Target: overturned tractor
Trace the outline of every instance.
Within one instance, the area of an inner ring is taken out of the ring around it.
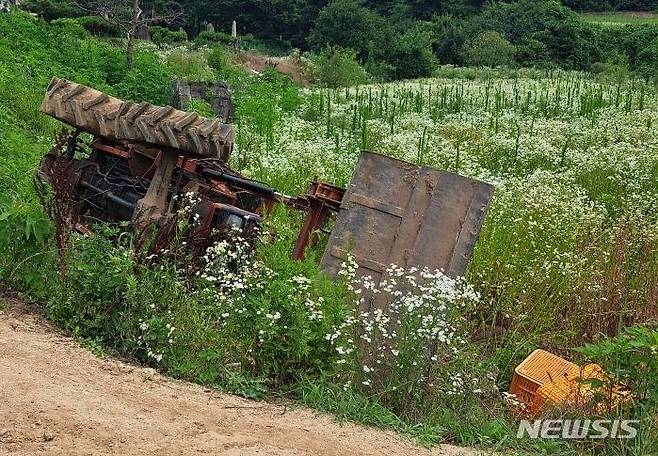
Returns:
[[[183,195],[194,194],[201,201],[194,209],[199,232],[208,232],[216,227],[227,226],[244,229],[260,223],[263,216],[278,202],[309,212],[294,253],[295,258],[302,258],[307,245],[314,241],[314,233],[322,227],[332,213],[338,210],[344,190],[327,183],[312,182],[305,197],[292,197],[284,195],[266,185],[243,177],[229,168],[227,162],[233,149],[234,133],[232,126],[191,113],[145,103],[125,102],[89,87],[53,77],[40,110],[76,129],[61,137],[58,144],[42,161],[38,174],[40,178],[52,184],[56,173],[56,163],[66,162],[65,171],[69,197],[67,223],[81,233],[89,233],[93,223],[129,221],[136,228],[143,229],[152,225],[164,226],[176,213]],[[93,140],[88,144],[81,140],[81,132],[92,134]]]
[[[301,197],[286,196],[264,184],[246,178],[231,170],[226,163],[233,149],[234,133],[232,127],[217,120],[203,118],[196,114],[144,103],[125,102],[85,86],[55,78],[49,86],[41,110],[76,129],[62,136],[53,150],[43,158],[38,175],[44,181],[64,189],[55,198],[66,224],[85,234],[95,222],[129,222],[137,229],[166,225],[178,214],[182,195],[194,195],[197,202],[193,209],[201,237],[220,227],[248,228],[259,224],[276,203],[281,203],[306,213],[293,254],[294,259],[303,258],[307,245],[313,244],[331,216],[338,215],[322,260],[322,268],[330,274],[336,274],[349,253],[359,264],[358,275],[370,275],[376,283],[385,278],[387,265],[394,264],[405,267],[441,269],[453,277],[464,274],[491,200],[493,189],[491,185],[454,174],[389,158],[378,154],[363,152],[347,190],[328,183],[311,182],[308,193]],[[91,134],[94,139],[86,144],[80,139],[82,131]]]

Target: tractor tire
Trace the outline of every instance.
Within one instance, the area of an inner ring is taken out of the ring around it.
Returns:
[[[183,112],[170,107],[161,107],[146,103],[125,102],[92,88],[55,77],[51,80],[41,107],[42,112],[85,132],[117,142],[126,142],[154,146],[171,151],[178,151],[179,155],[208,158],[219,158],[226,162],[232,152],[234,141],[234,132],[232,126],[222,123],[217,119],[206,119],[195,113]]]

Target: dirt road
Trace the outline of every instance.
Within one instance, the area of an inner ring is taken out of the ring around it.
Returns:
[[[232,396],[215,393],[196,385],[169,380],[150,369],[132,366],[116,360],[98,358],[70,339],[57,334],[41,319],[11,305],[0,313],[0,454],[89,455],[174,455],[207,454],[243,455],[262,454],[285,455],[425,455],[432,454],[474,456],[477,452],[444,446],[428,451],[414,446],[394,433],[348,425],[340,425],[327,416],[320,416],[306,409],[291,409],[273,404],[253,402]]]

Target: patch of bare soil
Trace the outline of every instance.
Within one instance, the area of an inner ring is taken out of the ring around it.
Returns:
[[[320,416],[307,409],[289,409],[282,405],[254,402],[214,392],[197,385],[170,380],[151,369],[133,366],[116,360],[98,358],[71,339],[57,334],[40,318],[29,313],[19,305],[10,304],[7,310],[0,311],[0,454],[97,455],[174,455],[207,454],[244,455],[260,454],[283,455],[475,455],[479,452],[443,445],[430,451],[415,446],[394,433],[351,425],[340,425],[327,416]]]
[[[269,57],[245,51],[240,53],[237,57],[238,63],[254,73],[259,74],[268,69],[273,69],[278,72],[289,76],[294,81],[299,83],[304,87],[308,87],[310,83],[304,74],[303,65],[289,57]]]

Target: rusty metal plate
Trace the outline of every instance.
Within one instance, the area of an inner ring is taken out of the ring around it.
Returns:
[[[337,219],[322,260],[322,269],[331,275],[337,274],[349,251],[359,265],[358,276],[370,275],[376,284],[383,279],[387,267],[392,263],[406,268],[414,267],[444,270],[448,276],[456,277],[464,274],[489,206],[493,193],[493,185],[428,167],[422,167],[374,153],[363,152],[357,165],[355,173],[343,199]]]

